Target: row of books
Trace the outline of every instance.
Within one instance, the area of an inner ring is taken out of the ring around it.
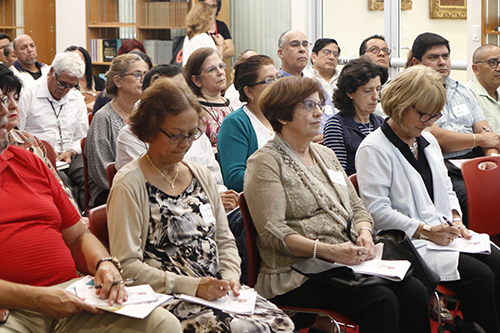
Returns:
[[[169,64],[172,57],[173,40],[145,40],[143,44],[146,50],[147,55],[152,58],[152,62],[155,64]]]
[[[91,57],[92,62],[108,62],[112,61],[114,57],[116,57],[118,50],[121,45],[121,39],[90,39],[90,46],[89,53]]]
[[[185,19],[190,7],[190,2],[144,2],[142,10],[142,26],[149,26],[176,27],[181,28],[185,27]]]

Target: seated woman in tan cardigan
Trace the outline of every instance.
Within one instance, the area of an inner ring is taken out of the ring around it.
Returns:
[[[157,293],[187,294],[209,300],[219,299],[231,291],[238,297],[241,288],[248,288],[240,285],[240,260],[234,239],[229,227],[222,201],[213,176],[205,166],[182,160],[192,143],[201,136],[200,123],[202,109],[195,96],[188,87],[165,78],[157,79],[144,93],[138,109],[131,119],[131,130],[140,140],[149,144],[148,151],[119,170],[116,176],[107,202],[110,250],[123,263],[123,277],[138,278],[138,284],[149,283]],[[253,315],[241,315],[222,311],[175,299],[166,304],[166,308],[179,319],[184,332],[242,332],[292,332],[294,327],[291,319],[274,305],[258,295]]]
[[[244,183],[245,196],[258,233],[257,244],[262,257],[262,261],[256,287],[259,293],[278,305],[318,308],[333,310],[349,317],[358,323],[361,333],[372,332],[430,332],[429,309],[429,294],[421,282],[412,277],[403,281],[351,291],[338,289],[332,285],[309,280],[304,276],[292,270],[290,266],[313,256],[328,261],[352,265],[374,258],[374,245],[372,237],[372,218],[366,210],[332,150],[311,142],[319,132],[322,114],[326,97],[319,82],[310,78],[288,77],[277,81],[268,87],[260,97],[260,107],[277,133],[275,137],[248,159]],[[348,219],[353,214],[352,236],[357,237],[356,244],[350,243],[346,235]]]

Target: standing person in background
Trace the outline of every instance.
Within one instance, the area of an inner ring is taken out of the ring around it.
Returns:
[[[207,32],[211,27],[213,23],[215,13],[210,5],[205,2],[198,2],[193,5],[186,17],[186,24],[187,28],[183,46],[183,60],[182,65],[186,66],[188,60],[193,52],[200,48],[209,47],[218,50],[221,55],[223,54],[224,46],[223,47],[224,41],[221,35],[217,35],[213,36],[208,34]]]
[[[192,54],[184,69],[185,78],[188,85],[197,97],[204,110],[206,111],[203,117],[204,131],[211,141],[214,152],[217,152],[217,135],[223,120],[233,110],[230,105],[230,101],[224,98],[220,92],[226,88],[225,64],[220,57],[219,52],[212,48],[205,47],[197,50]]]
[[[214,19],[213,25],[208,31],[208,33],[216,38],[220,38],[216,36],[219,35],[223,38],[223,51],[222,56],[223,60],[235,56],[235,51],[234,44],[229,30],[226,24],[222,21],[215,19],[218,15],[220,11],[221,7],[221,0],[199,0],[204,1],[208,3],[213,9],[215,14]]]
[[[93,70],[91,58],[89,54],[86,49],[80,46],[73,46],[75,45],[69,47],[64,51],[69,52],[75,52],[81,57],[85,64],[85,74],[80,80],[78,84],[78,88],[84,97],[88,112],[91,113],[97,96],[99,92],[103,91],[105,87],[105,81],[97,75],[93,75]]]

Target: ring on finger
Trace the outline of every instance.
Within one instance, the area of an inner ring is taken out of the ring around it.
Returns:
[[[358,254],[359,256],[363,255],[363,252],[359,251],[358,250]]]

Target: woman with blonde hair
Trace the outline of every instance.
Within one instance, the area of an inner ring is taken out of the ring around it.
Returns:
[[[196,50],[203,47],[210,47],[218,50],[221,55],[223,51],[224,40],[219,36],[214,38],[206,32],[212,27],[215,14],[211,6],[205,2],[197,2],[192,7],[186,17],[186,22],[187,28],[183,46],[183,60],[182,65],[185,66],[191,54]]]
[[[457,292],[464,320],[478,323],[487,332],[500,332],[499,320],[500,290],[500,251],[491,245],[491,254],[473,254],[450,251],[439,251],[427,249],[430,242],[445,247],[459,237],[471,238],[470,232],[463,224],[459,202],[452,186],[439,144],[434,136],[425,129],[433,125],[442,115],[442,109],[446,102],[446,91],[439,73],[428,67],[417,65],[406,69],[393,79],[383,91],[381,101],[383,109],[389,117],[380,128],[365,138],[359,147],[356,156],[356,167],[360,193],[366,207],[373,217],[375,229],[400,229],[406,233],[426,262],[441,277],[441,284]]]

